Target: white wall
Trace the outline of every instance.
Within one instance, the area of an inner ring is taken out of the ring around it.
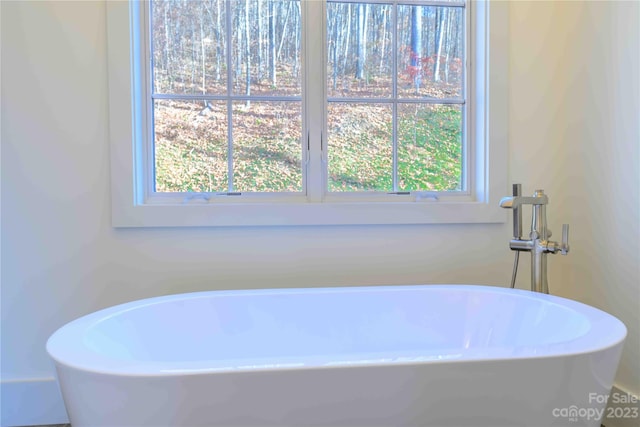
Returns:
[[[611,1],[607,2],[516,2],[511,4],[510,138],[511,180],[535,183],[553,189],[549,220],[567,222],[571,225],[570,238],[571,248],[568,263],[558,262],[557,257],[550,259],[552,277],[564,277],[562,281],[555,280],[554,293],[590,304],[616,315],[627,325],[629,332],[616,383],[620,388],[640,394],[640,236],[640,67],[640,4],[636,2]]]
[[[594,2],[570,8],[581,20],[575,31],[584,40],[574,57],[576,73],[567,83],[567,96],[574,100],[573,104],[583,109],[569,108],[566,115],[567,158],[572,165],[566,178],[570,190],[566,195],[569,204],[581,206],[589,215],[575,209],[569,210],[569,219],[576,227],[575,247],[580,248],[572,267],[572,279],[564,290],[567,294],[617,315],[630,328],[617,381],[620,386],[640,395],[640,254],[640,2],[616,2],[615,6]]]
[[[32,401],[17,389],[31,383],[44,384],[54,373],[44,349],[47,337],[61,325],[81,315],[113,304],[156,295],[209,289],[421,283],[481,283],[506,286],[510,277],[512,256],[507,246],[512,224],[420,226],[256,228],[221,228],[113,230],[110,225],[105,10],[103,2],[1,2],[2,82],[2,336],[3,424],[61,422],[64,414]],[[638,152],[639,138],[638,73],[638,3],[513,2],[510,8],[510,181],[523,183],[527,192],[543,187],[550,194],[549,221],[558,236],[561,222],[571,222],[572,253],[568,256],[549,259],[551,292],[593,304],[618,316],[628,325],[630,334],[616,384],[640,394],[639,303]],[[522,258],[520,287],[527,287],[527,255]]]

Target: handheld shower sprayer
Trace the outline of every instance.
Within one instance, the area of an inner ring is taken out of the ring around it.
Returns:
[[[513,209],[513,239],[521,239],[522,233],[522,213],[519,206],[514,208]],[[521,184],[512,184],[512,193],[513,197],[521,197],[522,193]]]
[[[522,214],[521,210],[519,206],[515,207],[512,207],[513,213],[513,239],[520,240],[522,236]],[[510,288],[515,288],[515,284],[516,280],[519,261],[519,251],[515,251],[514,258],[514,263],[512,272],[512,276],[510,284]],[[519,197],[522,195],[521,184],[512,184],[512,197]]]

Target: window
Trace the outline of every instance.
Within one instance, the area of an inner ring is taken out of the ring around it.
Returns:
[[[443,1],[402,1],[212,0],[204,2],[151,1],[107,3],[112,162],[113,226],[373,224],[500,222],[506,218],[496,205],[506,186],[506,44],[504,7],[483,2]]]

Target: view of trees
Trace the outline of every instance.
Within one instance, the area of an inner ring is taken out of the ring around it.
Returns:
[[[227,64],[230,64],[233,93],[240,95],[300,95],[300,51],[301,39],[300,24],[301,14],[299,0],[233,0],[228,3],[224,0],[154,0],[152,4],[152,24],[155,91],[159,93],[223,95],[227,93]],[[231,9],[227,11],[227,3]]]
[[[154,91],[165,99],[156,101],[154,111],[157,191],[302,191],[301,132],[302,58],[301,3],[297,0],[152,0],[151,25]],[[327,78],[329,146],[329,187],[331,191],[455,190],[460,188],[464,54],[464,8],[454,5],[450,7],[338,2],[327,3]],[[254,100],[255,95],[278,97],[270,102]],[[230,108],[225,100],[229,90],[234,99]],[[390,99],[395,99],[399,108],[391,109]],[[399,186],[393,189],[394,173]]]
[[[394,71],[393,54],[397,57],[396,74],[398,78],[398,96],[411,96],[415,95],[445,97],[461,96],[463,74],[462,59],[464,55],[464,9],[454,7],[411,6],[403,5],[397,6],[395,28],[392,4],[343,3],[328,3],[328,60],[329,96],[360,96],[364,95],[391,96]],[[396,36],[396,50],[393,43]]]

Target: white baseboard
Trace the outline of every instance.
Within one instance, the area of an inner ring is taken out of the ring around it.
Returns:
[[[640,396],[635,395],[614,385],[609,396],[609,402],[602,423],[605,427],[636,427],[640,426]]]
[[[49,378],[37,378],[22,380],[3,380],[0,384],[0,405],[1,427],[28,426],[54,424],[63,424],[69,422],[57,381],[53,376]]]

